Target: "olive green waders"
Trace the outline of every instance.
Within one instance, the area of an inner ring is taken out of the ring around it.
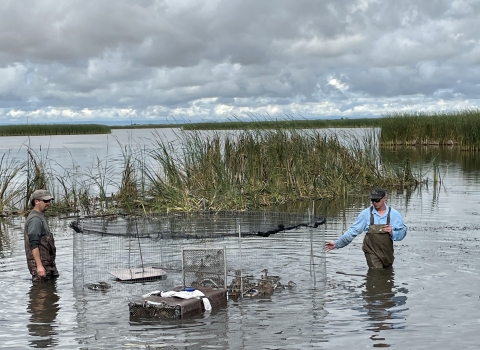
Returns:
[[[384,224],[374,224],[373,207],[370,207],[370,223],[368,231],[364,239],[362,249],[364,252],[367,263],[370,268],[388,268],[392,266],[394,259],[394,254],[393,241],[388,233],[383,231]],[[390,214],[391,208],[389,208],[387,219],[387,224],[390,224]]]

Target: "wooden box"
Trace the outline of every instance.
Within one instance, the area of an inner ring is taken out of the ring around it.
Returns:
[[[176,297],[163,297],[152,295],[129,303],[130,318],[151,318],[174,319],[189,317],[203,313],[205,310],[203,299],[184,299]],[[227,290],[205,287],[195,288],[202,292],[209,301],[212,307],[212,311],[227,304]],[[182,287],[178,287],[173,290],[178,291],[182,290]]]

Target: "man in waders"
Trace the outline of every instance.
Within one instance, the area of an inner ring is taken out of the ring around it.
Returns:
[[[32,276],[32,281],[45,281],[59,276],[56,266],[55,260],[56,256],[56,249],[53,235],[51,232],[44,216],[44,212],[48,209],[53,198],[47,190],[36,190],[30,197],[29,202],[33,208],[26,220],[24,233],[25,249],[28,268]]]
[[[407,235],[407,228],[400,213],[386,204],[386,193],[382,188],[376,188],[372,192],[370,197],[372,202],[372,206],[363,210],[359,215],[353,225],[337,240],[326,242],[325,249],[327,252],[336,248],[342,248],[348,245],[359,233],[366,232],[362,248],[364,252],[369,268],[390,268],[394,260],[394,254],[393,241],[400,241]]]

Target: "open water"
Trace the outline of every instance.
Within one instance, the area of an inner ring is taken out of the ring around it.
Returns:
[[[73,289],[73,232],[68,227],[68,220],[52,220],[58,251],[57,263],[61,276],[56,283],[32,286],[26,266],[23,248],[23,218],[9,218],[0,223],[0,349],[51,348],[68,349],[364,349],[383,347],[398,349],[478,349],[480,342],[480,280],[479,276],[480,248],[480,162],[474,156],[451,150],[431,149],[387,152],[382,155],[400,160],[407,156],[430,178],[429,185],[423,185],[414,190],[389,193],[388,202],[402,213],[409,230],[406,239],[395,243],[396,260],[392,271],[368,271],[361,249],[363,236],[357,237],[349,247],[326,254],[326,268],[317,271],[316,280],[312,281],[311,265],[301,263],[312,247],[311,230],[303,229],[278,234],[261,243],[277,252],[270,260],[279,274],[298,283],[296,288],[275,293],[269,298],[229,301],[226,307],[208,314],[181,320],[154,320],[132,321],[129,316],[127,304],[124,300],[108,301],[108,294],[98,294],[94,291],[79,293]],[[113,137],[70,137],[30,138],[30,145],[49,147],[50,157],[74,154],[77,162],[83,164],[94,155],[120,152]],[[316,229],[315,248],[320,257],[322,240],[336,238],[354,221],[359,211],[368,205],[368,196],[351,198],[343,204],[319,203],[317,215],[324,213],[328,223]],[[2,138],[2,149],[13,149],[28,141]],[[442,183],[433,186],[432,160],[439,166]],[[118,132],[126,138],[133,136],[124,130]],[[147,135],[148,131],[138,130],[140,137]]]

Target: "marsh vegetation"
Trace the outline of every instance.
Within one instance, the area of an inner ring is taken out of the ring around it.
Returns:
[[[382,118],[366,120],[308,121],[277,121],[228,124],[230,129],[241,128],[236,134],[215,131],[217,123],[184,125],[178,129],[176,142],[166,141],[158,131],[153,132],[153,148],[138,144],[119,145],[122,150],[121,158],[96,158],[92,165],[78,164],[73,157],[70,165],[61,164],[28,146],[26,160],[21,161],[7,151],[0,160],[0,209],[3,213],[20,212],[28,209],[27,199],[35,188],[48,188],[55,196],[56,200],[51,212],[92,214],[123,211],[196,210],[243,210],[320,199],[340,198],[367,190],[374,185],[400,189],[424,182],[425,173],[412,169],[408,156],[393,164],[381,159],[378,147],[415,147],[449,145],[463,151],[478,151],[480,146],[480,113],[477,109],[452,113],[412,113],[387,115]],[[345,136],[337,132],[324,129],[340,127],[367,127],[368,133],[362,137]],[[433,184],[442,183],[442,175],[438,170],[438,164],[432,159]],[[97,126],[82,125],[84,132],[102,130]],[[209,134],[198,129],[209,129]]]
[[[381,120],[381,128],[382,132],[381,141],[383,145],[403,145],[410,146],[433,145],[442,145],[459,146],[461,150],[476,151],[480,149],[480,110],[476,109],[471,109],[454,112],[429,112],[407,113],[394,113],[389,115],[385,115]]]
[[[283,120],[258,120],[254,117],[248,121],[242,121],[237,118],[227,123],[195,123],[184,125],[181,127],[186,130],[238,130],[299,129],[342,128],[371,128],[376,127],[381,129],[380,144],[386,146],[410,146],[441,145],[458,146],[463,150],[480,150],[480,109],[466,109],[465,110],[444,112],[401,112],[386,114],[379,118],[367,118],[324,120],[306,120],[290,118]]]
[[[284,119],[268,119],[251,116],[250,120],[241,120],[237,118],[228,122],[210,122],[183,124],[182,127],[185,130],[258,130],[281,129],[310,129],[333,128],[352,128],[381,127],[381,119],[377,118],[334,119],[297,119],[288,116]]]
[[[25,125],[0,125],[0,136],[31,136],[54,135],[68,135],[91,134],[108,134],[112,132],[109,126],[98,124],[27,124]]]
[[[402,188],[421,181],[410,168],[408,161],[398,164],[383,163],[380,159],[378,149],[378,133],[374,131],[361,138],[330,133],[322,133],[318,130],[278,130],[244,130],[234,135],[216,132],[208,134],[197,131],[179,131],[176,142],[168,142],[157,132],[152,133],[153,147],[146,149],[144,145],[119,145],[122,150],[122,157],[95,159],[92,166],[78,165],[73,157],[70,165],[57,163],[46,156],[28,148],[28,161],[22,162],[12,160],[8,163],[0,163],[0,187],[5,189],[0,205],[3,212],[28,210],[26,198],[36,188],[48,188],[56,198],[50,212],[79,212],[84,214],[118,212],[180,210],[184,211],[233,209],[242,210],[317,199],[338,198],[367,190],[376,185]]]
[[[464,109],[466,110],[443,112],[401,112],[386,114],[379,118],[332,119],[328,120],[322,119],[315,120],[296,118],[288,116],[282,119],[272,119],[268,117],[251,115],[247,121],[236,116],[232,116],[232,120],[224,122],[179,123],[173,124],[137,124],[110,126],[95,124],[17,125],[0,126],[0,136],[66,135],[83,134],[110,134],[112,129],[145,129],[178,128],[185,131],[216,130],[300,130],[338,128],[379,128],[381,132],[379,139],[380,145],[387,146],[408,146],[441,145],[458,146],[463,150],[476,151],[480,149],[480,109]]]

